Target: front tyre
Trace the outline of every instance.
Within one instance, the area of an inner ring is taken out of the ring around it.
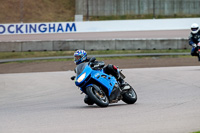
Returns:
[[[130,86],[131,88],[125,92],[124,93],[122,96],[123,96],[122,101],[123,101],[128,104],[134,104],[137,100],[137,95],[134,89]]]
[[[90,86],[86,88],[86,92],[89,98],[95,103],[99,106],[102,107],[107,107],[109,105],[109,101],[106,95],[105,94],[98,86],[94,85],[95,86]]]

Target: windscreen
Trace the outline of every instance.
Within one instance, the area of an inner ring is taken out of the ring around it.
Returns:
[[[88,64],[89,63],[83,63],[79,64],[76,68],[77,77],[81,74],[84,69]]]

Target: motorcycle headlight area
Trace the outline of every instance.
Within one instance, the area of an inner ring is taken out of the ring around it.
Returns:
[[[79,83],[85,78],[86,74],[86,73],[82,74],[77,80],[78,83],[79,81]]]

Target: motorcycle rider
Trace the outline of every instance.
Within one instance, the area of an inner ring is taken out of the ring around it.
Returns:
[[[103,70],[106,74],[110,74],[114,76],[117,80],[119,83],[120,89],[121,87],[122,91],[125,85],[125,81],[121,78],[119,71],[119,70],[115,65],[109,64],[103,68]],[[87,56],[87,52],[84,50],[77,50],[74,54],[74,62],[77,66],[78,65],[84,62],[89,62],[89,58]],[[84,102],[90,105],[94,104],[92,103],[88,100],[88,96],[86,95],[84,99]]]
[[[198,56],[197,51],[197,45],[200,41],[200,34],[199,25],[197,23],[193,23],[191,26],[191,32],[189,38],[189,45],[193,46],[192,47],[191,54],[193,56]]]

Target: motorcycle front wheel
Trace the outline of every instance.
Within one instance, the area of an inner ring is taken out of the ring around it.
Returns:
[[[86,92],[89,98],[95,103],[99,106],[102,107],[107,107],[109,105],[109,101],[105,93],[97,86],[90,86],[86,88]]]
[[[128,104],[134,104],[137,100],[137,95],[134,89],[130,86],[131,88],[125,92],[124,93],[122,96],[123,96],[122,101],[123,101]]]

